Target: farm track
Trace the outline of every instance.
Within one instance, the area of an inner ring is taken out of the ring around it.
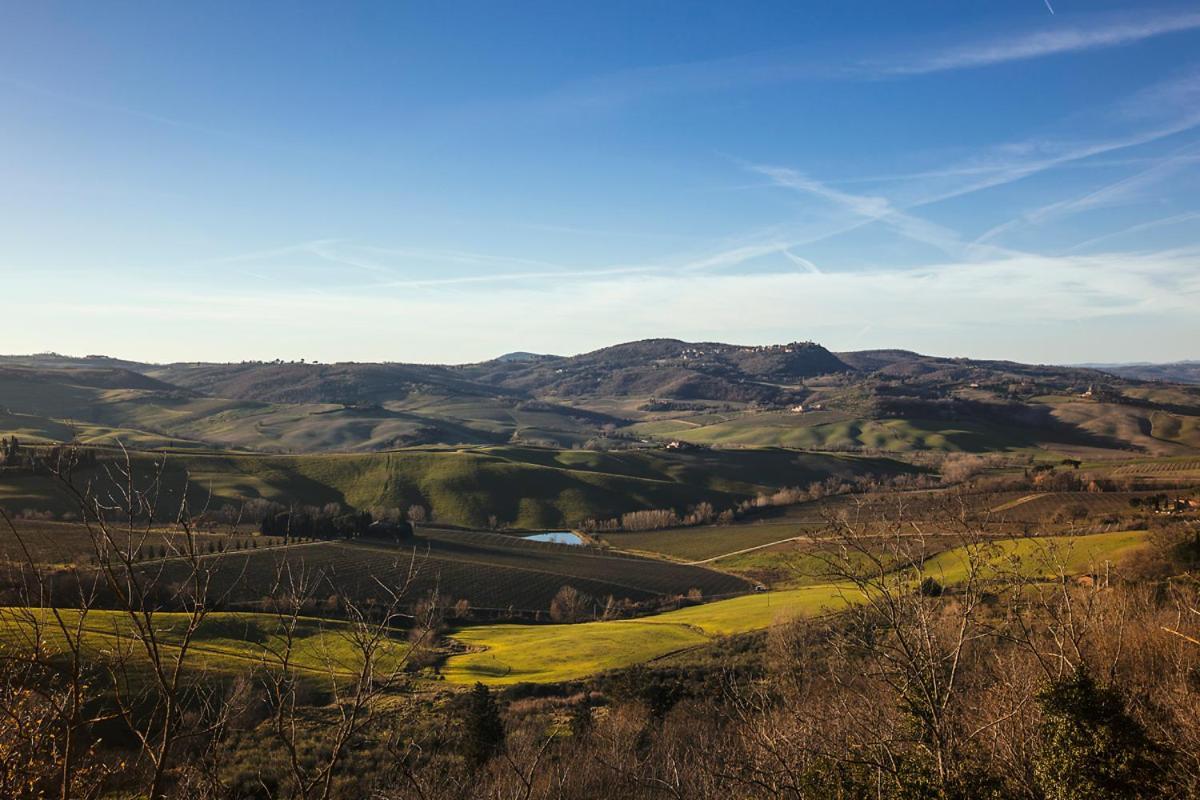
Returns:
[[[802,535],[783,539],[737,550],[697,561],[682,562],[692,566],[697,566],[711,563],[723,559],[772,547],[791,542],[804,541],[817,541],[813,536]]]
[[[1036,493],[1026,495],[1015,500],[1003,503],[991,509],[989,513],[1000,513],[1011,509],[1036,499],[1041,495]]]
[[[836,536],[821,536],[801,535],[734,551],[698,561],[682,562],[690,566],[699,566],[732,557],[792,542],[806,541],[811,543],[834,542],[840,541]],[[923,533],[873,534],[867,533],[861,538],[880,538],[885,536],[900,538],[929,538],[929,534]],[[1011,534],[1001,531],[994,531],[978,530],[978,534],[983,537],[999,539],[1005,539],[1012,538]]]

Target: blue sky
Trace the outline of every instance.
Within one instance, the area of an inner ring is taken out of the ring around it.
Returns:
[[[757,343],[812,339],[838,350],[897,346],[931,353],[1053,362],[1200,358],[1200,8],[1193,3],[1050,0],[802,3],[751,3],[51,3],[0,2],[0,267],[6,303],[0,333],[5,352],[102,353],[157,361],[269,358],[470,362],[512,350],[570,353],[650,336]]]

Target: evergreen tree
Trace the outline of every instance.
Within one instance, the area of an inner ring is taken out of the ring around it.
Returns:
[[[1113,687],[1100,687],[1085,669],[1079,668],[1071,676],[1051,682],[1037,697],[1044,717],[1039,732],[1042,747],[1033,762],[1037,781],[1047,800],[1145,798],[1157,796],[1162,772],[1158,750],[1138,721],[1130,716],[1119,693]]]
[[[471,693],[466,710],[463,753],[468,762],[479,767],[503,749],[505,737],[505,731],[496,702],[488,687],[481,682],[477,682]]]

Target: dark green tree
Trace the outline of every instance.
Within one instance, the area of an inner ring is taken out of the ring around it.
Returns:
[[[1079,668],[1071,675],[1054,681],[1039,693],[1038,699],[1043,715],[1039,733],[1041,747],[1033,763],[1039,787],[1048,800],[1147,798],[1158,796],[1162,775],[1161,752],[1149,738],[1141,724],[1128,714],[1122,697],[1115,688],[1098,686],[1086,669]]]
[[[505,731],[495,699],[487,686],[477,681],[468,700],[464,725],[463,754],[469,763],[475,766],[480,766],[502,750],[505,742]]]
[[[942,595],[944,591],[943,586],[935,579],[931,576],[927,576],[920,582],[919,589],[920,594],[929,597],[938,597]]]

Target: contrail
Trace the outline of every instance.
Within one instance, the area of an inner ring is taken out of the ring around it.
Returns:
[[[1055,12],[1051,4],[1050,0],[1044,0],[1045,4],[1047,8],[1053,16]]]

